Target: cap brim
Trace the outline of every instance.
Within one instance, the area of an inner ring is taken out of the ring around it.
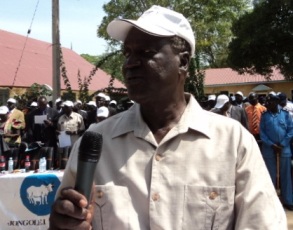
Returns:
[[[107,31],[110,36],[115,39],[120,41],[124,41],[130,29],[134,27],[148,34],[160,37],[168,37],[175,36],[175,34],[162,28],[146,22],[144,21],[140,21],[124,19],[116,19],[109,23],[109,24],[107,28]]]

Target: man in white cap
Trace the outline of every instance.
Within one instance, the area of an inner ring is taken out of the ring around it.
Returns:
[[[214,108],[214,107],[216,103],[216,95],[214,94],[212,94],[208,96],[207,105],[208,106],[204,109],[209,110],[213,108]]]
[[[243,93],[241,91],[237,91],[235,94],[235,105],[244,109],[245,109],[246,106],[245,106],[243,102],[244,98]]]
[[[100,122],[108,118],[109,116],[109,109],[107,107],[103,106],[97,109],[97,122]]]
[[[27,136],[30,140],[32,142],[42,142],[45,148],[46,147],[53,147],[55,153],[57,150],[57,140],[56,133],[58,117],[59,115],[57,110],[48,106],[48,102],[46,97],[44,96],[40,96],[37,101],[38,107],[30,113],[28,115],[27,132]]]
[[[9,145],[14,146],[18,146],[21,142],[21,134],[25,127],[26,126],[25,121],[24,113],[16,108],[17,101],[13,98],[9,98],[7,101],[7,106],[9,110],[9,113],[8,118],[5,124],[4,132],[5,140]]]
[[[248,129],[248,123],[245,111],[241,108],[237,106],[232,105],[230,101],[228,96],[224,94],[218,95],[216,103],[216,104],[212,110],[210,111],[230,118],[231,118],[238,121],[247,129]]]
[[[103,134],[103,143],[101,155],[94,176],[96,194],[89,201],[79,192],[74,189],[77,168],[79,140],[73,148],[50,216],[50,229],[138,229],[142,230],[157,229],[175,230],[180,229],[285,229],[287,224],[284,211],[277,196],[256,142],[250,133],[237,122],[202,109],[192,95],[184,92],[184,84],[188,74],[189,62],[195,51],[195,41],[194,34],[188,21],[183,15],[169,9],[158,6],[153,6],[137,20],[116,19],[109,24],[107,30],[110,36],[125,43],[123,51],[125,59],[122,69],[129,98],[135,102],[129,109],[92,126],[90,130]]]
[[[105,94],[101,92],[99,93],[95,96],[96,107],[98,108],[102,106],[106,106],[106,100],[107,98]]]
[[[71,143],[70,147],[74,145],[74,144],[81,134],[85,131],[85,127],[83,119],[81,115],[75,112],[73,112],[73,107],[74,105],[72,101],[68,100],[64,101],[62,105],[64,114],[58,118],[58,131],[60,132],[64,131],[67,135],[70,135]]]

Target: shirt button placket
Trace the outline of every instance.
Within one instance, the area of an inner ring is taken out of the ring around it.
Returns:
[[[151,176],[150,193],[149,207],[150,207],[149,211],[150,219],[150,226],[153,228],[159,227],[154,225],[154,223],[158,222],[158,218],[160,218],[158,215],[158,211],[160,208],[160,196],[163,194],[160,194],[160,186],[162,186],[160,179],[161,178],[160,174],[161,169],[161,165],[163,157],[159,152],[160,148],[158,146],[158,148],[154,153],[154,155],[152,163],[152,172]]]

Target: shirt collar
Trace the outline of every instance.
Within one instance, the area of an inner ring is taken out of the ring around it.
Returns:
[[[191,94],[185,94],[185,96],[188,101],[187,107],[183,113],[178,124],[169,131],[180,133],[185,133],[190,129],[203,134],[208,137],[210,137],[209,130],[209,122],[206,118],[206,113],[210,113],[201,108],[201,107]],[[121,119],[117,124],[116,128],[111,136],[114,138],[129,132],[134,132],[134,135],[138,137],[145,138],[149,134],[150,130],[147,125],[144,121],[141,115],[140,110],[140,104],[135,103],[132,107],[123,114],[120,119]]]

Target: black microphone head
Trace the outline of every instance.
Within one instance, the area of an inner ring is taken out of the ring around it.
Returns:
[[[94,162],[94,163],[98,162],[99,159],[101,154],[102,144],[103,138],[102,140],[102,135],[96,132],[90,131],[86,131],[83,135],[80,144],[79,149],[79,153],[78,158],[79,156],[79,160],[90,162]]]

